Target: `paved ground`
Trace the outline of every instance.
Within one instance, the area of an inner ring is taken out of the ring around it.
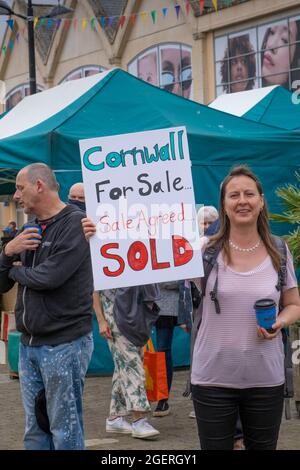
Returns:
[[[105,421],[109,404],[111,384],[111,377],[89,377],[86,381],[84,404],[85,410],[85,421],[87,448],[97,450],[136,450],[140,449],[173,450],[194,450],[199,448],[195,421],[187,416],[192,409],[192,404],[190,400],[182,397],[187,371],[175,371],[173,388],[170,400],[172,414],[163,418],[152,418],[152,423],[161,433],[158,439],[149,441],[134,439],[128,435],[106,434],[105,429]],[[20,398],[19,381],[10,379],[5,366],[0,366],[0,450],[23,449],[22,438],[24,424],[24,416]],[[293,402],[292,404],[292,419],[288,421],[283,417],[278,449],[300,449],[300,420],[297,416]]]

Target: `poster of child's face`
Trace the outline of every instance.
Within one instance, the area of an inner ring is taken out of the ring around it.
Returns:
[[[158,84],[157,60],[157,50],[155,49],[148,52],[137,59],[137,77],[147,82],[157,86]]]
[[[294,18],[286,19],[271,23],[258,28],[258,34],[261,52],[260,57],[260,68],[261,82],[262,86],[279,85],[289,88],[290,84],[289,79],[289,70],[299,67],[300,51],[299,43],[300,35],[300,23],[299,18]]]
[[[256,76],[257,65],[256,44],[256,38],[255,29],[250,30],[237,33],[228,36],[215,39],[216,74],[217,94],[221,94],[221,92],[232,93],[253,89],[257,87]]]
[[[191,97],[192,74],[191,57],[191,50],[182,46],[170,45],[160,46],[160,64],[161,62],[160,86],[165,89],[175,94],[189,98]]]

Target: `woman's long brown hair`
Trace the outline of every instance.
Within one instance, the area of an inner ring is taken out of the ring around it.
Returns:
[[[219,206],[220,229],[215,236],[211,237],[209,245],[218,243],[223,251],[225,260],[228,265],[231,261],[229,242],[230,224],[229,219],[225,212],[224,205],[226,187],[233,177],[244,176],[251,178],[255,183],[258,191],[261,196],[263,196],[263,190],[260,181],[247,165],[240,165],[232,168],[230,172],[224,180],[221,186]],[[257,221],[257,226],[258,232],[265,246],[267,251],[271,258],[274,267],[276,271],[279,271],[281,256],[273,242],[270,230],[268,216],[268,211],[266,202],[264,199],[264,204]]]

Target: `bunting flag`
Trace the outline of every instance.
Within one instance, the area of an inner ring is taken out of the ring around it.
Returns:
[[[92,19],[91,17],[90,24],[91,30],[95,30],[95,17],[93,17]]]
[[[190,10],[190,5],[189,1],[186,1],[186,14],[188,17]]]
[[[106,24],[106,18],[102,16],[101,15],[99,22],[101,27],[104,29]]]
[[[126,16],[122,15],[120,18],[119,23],[121,27],[122,28],[123,28],[126,18]]]
[[[2,47],[2,51],[5,57],[6,54],[6,51],[7,49],[5,45]]]
[[[70,19],[66,19],[64,23],[64,28],[65,30],[69,30],[69,29],[71,25],[71,21]]]
[[[173,7],[175,8],[177,20],[178,20],[180,11],[180,7],[181,9],[180,5],[177,4]]]
[[[81,25],[81,30],[85,31],[89,23],[91,30],[96,30],[96,20],[103,30],[106,26],[113,27],[117,25],[122,29],[125,25],[127,20],[133,27],[138,19],[141,19],[143,23],[146,23],[147,19],[151,17],[153,25],[157,23],[158,13],[161,13],[162,18],[166,18],[170,11],[170,7],[164,7],[159,10],[155,9],[148,11],[143,11],[129,15],[112,16],[106,17],[105,16],[86,18],[76,18],[70,19],[68,18],[48,19],[36,17],[33,18],[33,25],[34,29],[44,26],[50,30],[53,26],[58,30],[62,24],[65,30],[68,30],[73,23],[74,30],[79,30],[79,25]],[[179,20],[181,9],[185,9],[186,17],[191,13],[191,5],[195,3],[199,3],[200,15],[204,14],[205,0],[183,0],[182,5],[177,2],[174,6],[177,20]],[[212,0],[212,6],[217,13],[219,7],[228,7],[233,5],[233,0],[223,0],[222,4],[216,0]],[[11,19],[5,20],[8,26],[13,32],[14,28],[14,20],[10,18]],[[0,53],[6,53],[7,48],[11,49],[12,47],[10,43],[5,46],[5,50],[0,48]],[[26,27],[20,29],[23,38],[26,34],[25,31]],[[16,40],[19,41],[19,35]]]
[[[9,41],[9,48],[12,49],[13,49],[13,42],[11,38]]]
[[[204,8],[204,6],[205,0],[199,0],[200,14],[201,15],[202,15]]]
[[[10,19],[6,21],[7,24],[12,31],[13,31],[14,24],[14,20],[12,19]]]
[[[82,31],[86,31],[85,30],[87,26],[88,22],[86,18],[83,18],[82,21]]]
[[[134,14],[130,16],[130,21],[132,26],[134,26],[134,25],[136,21],[136,14]]]
[[[148,14],[149,13],[144,11],[140,13],[141,18],[144,23],[147,21]]]
[[[212,0],[212,1],[215,11],[217,11],[218,7],[218,0]]]
[[[19,42],[20,34],[21,33],[17,32],[16,37],[17,42]]]
[[[158,11],[155,10],[151,11],[151,15],[153,24],[155,24],[156,20],[157,12]]]
[[[165,8],[162,8],[162,13],[163,17],[166,17],[168,12],[168,8],[167,7],[163,7]]]

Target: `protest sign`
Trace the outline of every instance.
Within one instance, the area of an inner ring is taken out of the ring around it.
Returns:
[[[184,127],[157,130],[80,140],[81,159],[88,217],[96,223],[97,233],[90,241],[95,289],[104,289],[183,279],[202,276],[203,272],[190,162],[186,132]]]

